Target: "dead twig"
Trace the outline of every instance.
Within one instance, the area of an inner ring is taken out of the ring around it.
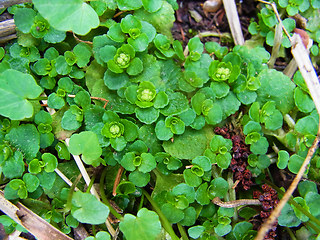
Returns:
[[[119,185],[123,171],[124,171],[124,169],[121,165],[120,168],[118,170],[115,180],[114,184],[113,189],[112,195],[115,196],[117,195],[116,190],[118,185]]]
[[[228,208],[233,208],[245,205],[262,205],[262,203],[257,199],[242,199],[225,202],[224,202],[218,197],[216,197],[211,201],[215,204],[221,207]]]

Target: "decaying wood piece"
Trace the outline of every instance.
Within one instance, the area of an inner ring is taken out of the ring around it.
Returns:
[[[38,239],[45,240],[50,240],[54,239],[61,240],[72,240],[72,239],[51,225],[46,221],[34,213],[29,209],[20,203],[19,202],[15,205],[10,202],[11,201],[6,200],[2,191],[0,191],[0,210],[2,211],[11,218],[25,228],[31,233]]]
[[[10,19],[0,22],[0,43],[5,43],[13,39],[17,38],[16,31],[16,26],[13,19]]]
[[[3,37],[11,35],[15,33],[16,32],[15,27],[16,29],[16,26],[14,22],[14,19],[10,19],[0,22],[0,37]]]
[[[33,1],[31,0],[0,0],[0,9],[2,8],[6,8],[12,6],[16,4],[27,3],[27,2],[31,3]]]
[[[243,45],[244,43],[244,39],[242,31],[238,14],[235,2],[234,0],[223,0],[224,9],[225,9],[232,36],[233,36],[234,41],[235,45]]]

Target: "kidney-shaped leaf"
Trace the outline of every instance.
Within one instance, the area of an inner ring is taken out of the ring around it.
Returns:
[[[120,223],[120,229],[124,234],[127,240],[134,240],[138,239],[143,240],[149,240],[156,239],[157,235],[160,233],[161,229],[161,224],[158,216],[155,212],[147,210],[146,208],[142,208],[137,214],[137,217],[133,216],[135,215],[127,214],[125,215],[123,220]]]
[[[89,193],[85,193],[78,191],[73,194],[72,201],[72,205],[71,212],[72,216],[80,222],[82,223],[95,224],[101,224],[105,222],[109,214],[109,209],[106,205],[102,203],[94,196]]]
[[[27,100],[36,98],[42,93],[42,88],[39,86],[31,75],[22,73],[18,71],[12,69],[8,69],[0,75],[0,114],[13,120],[23,120],[21,119],[32,117],[34,110],[32,104]]]
[[[93,28],[98,27],[99,23],[99,19],[97,14],[91,6],[86,3],[82,0],[67,0],[69,1],[61,0],[33,0],[34,5],[40,13],[50,24],[52,26],[58,30],[63,31],[68,31],[70,30],[80,35],[85,35]]]
[[[82,154],[82,160],[87,164],[92,164],[93,161],[99,158],[102,153],[102,149],[99,145],[99,140],[97,136],[94,132],[86,131],[85,131],[78,134],[75,134],[71,136],[69,144],[69,149],[70,153],[74,155],[78,155]]]

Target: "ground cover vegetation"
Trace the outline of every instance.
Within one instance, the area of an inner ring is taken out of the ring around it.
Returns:
[[[12,6],[8,10],[14,17],[19,37],[1,49],[0,78],[0,160],[1,185],[5,198],[14,202],[19,201],[64,233],[74,238],[74,229],[83,224],[91,235],[85,240],[120,239],[254,239],[260,226],[278,203],[288,185],[277,181],[279,175],[290,177],[297,173],[317,134],[319,117],[301,73],[297,70],[292,79],[269,64],[271,53],[266,50],[273,46],[278,19],[269,4],[260,4],[257,10],[257,21],[252,21],[248,29],[252,36],[245,46],[225,47],[214,41],[203,41],[197,36],[192,37],[185,47],[180,41],[173,39],[170,30],[175,20],[174,13],[179,7],[175,0],[160,1],[144,0],[100,0],[94,1],[72,0],[34,0],[30,3]],[[319,195],[318,191],[320,156],[317,150],[297,190],[283,209],[277,222],[264,239],[274,239],[289,235],[293,239],[319,239],[320,229]],[[310,50],[315,67],[318,61],[320,37],[319,14],[320,2],[316,0],[280,0],[275,2],[288,32],[292,35],[297,25],[296,14],[308,20],[305,31],[314,42]],[[27,231],[3,214],[0,219],[8,234],[16,230]],[[286,48],[290,48],[290,42],[284,34],[278,58],[288,59]],[[88,174],[86,182],[79,178]]]

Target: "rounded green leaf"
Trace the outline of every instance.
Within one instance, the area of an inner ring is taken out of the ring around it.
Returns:
[[[122,19],[120,25],[123,32],[126,33],[130,33],[130,30],[135,29],[141,29],[142,27],[140,20],[134,16],[130,14],[123,18]]]
[[[22,153],[18,151],[15,151],[14,154],[7,159],[6,159],[4,163],[2,163],[2,170],[5,177],[10,179],[13,178],[17,178],[21,177],[24,171],[25,171],[25,167]]]
[[[108,69],[105,73],[104,76],[104,82],[107,87],[112,90],[117,90],[122,87],[123,87],[128,83],[129,79],[128,75],[125,73],[119,73],[117,74],[113,72]]]
[[[304,160],[304,158],[296,154],[295,154],[291,156],[289,160],[288,167],[288,168],[292,173],[297,174],[300,169],[301,166]]]
[[[142,160],[141,164],[138,168],[138,170],[144,173],[150,172],[152,170],[156,167],[156,162],[154,156],[150,153],[142,153],[141,156]]]
[[[33,160],[29,162],[28,167],[28,171],[33,174],[37,174],[41,172],[41,167],[40,163],[38,159],[33,159]]]
[[[71,0],[67,1],[61,0],[34,0],[33,3],[42,16],[49,22],[51,26],[52,26],[58,30],[65,31],[72,31],[80,35],[86,35],[91,29],[99,26],[99,19],[97,14],[91,6],[86,3],[82,0]]]
[[[210,199],[207,191],[208,185],[208,183],[206,182],[202,184],[198,187],[198,188],[196,192],[196,201],[201,205],[206,205],[210,203]]]
[[[133,152],[129,152],[125,154],[121,161],[121,166],[125,168],[128,171],[133,171],[137,168],[136,167],[134,163],[135,157],[136,157],[134,153]]]
[[[159,140],[166,141],[173,137],[173,133],[172,132],[169,128],[165,126],[165,122],[163,120],[159,120],[161,121],[158,121],[156,125],[155,130],[156,135]]]
[[[290,205],[291,204],[286,203],[282,210],[280,215],[278,219],[278,223],[280,226],[295,227],[299,226],[301,222],[301,220],[297,218],[293,209]]]
[[[186,183],[187,184],[192,187],[198,187],[202,182],[202,181],[201,177],[200,177],[193,173],[194,172],[190,169],[185,169],[183,173],[184,178]]]
[[[305,222],[309,220],[309,218],[305,215],[297,208],[293,205],[292,207],[294,211],[296,216],[303,222]],[[294,201],[297,203],[303,208],[308,211],[309,211],[309,207],[306,203],[305,199],[304,199],[301,197],[296,197],[295,196]]]
[[[184,217],[184,212],[180,209],[176,208],[176,207],[169,203],[166,203],[161,206],[161,211],[166,217],[170,223],[176,223],[181,221]]]
[[[198,156],[192,160],[192,164],[194,164],[199,166],[205,171],[210,171],[211,169],[211,162],[209,158],[205,156]]]
[[[73,193],[72,198],[72,205],[71,212],[72,216],[80,222],[82,223],[95,224],[101,224],[105,222],[109,214],[109,209],[106,205],[99,201],[96,197],[89,193],[84,193],[80,191],[78,191]]]
[[[120,223],[119,225],[120,229],[123,233],[127,240],[134,240],[138,239],[143,240],[147,240],[156,239],[156,238],[161,231],[161,224],[158,216],[156,213],[145,208],[143,208],[138,211],[137,216],[137,217],[131,214],[126,214],[123,219]]]
[[[250,145],[250,151],[254,153],[255,154],[265,154],[267,152],[269,145],[269,144],[266,138],[265,137],[261,137],[260,139]]]
[[[298,120],[294,128],[296,129],[294,130],[304,135],[316,135],[317,133],[318,125],[318,121],[311,115],[304,117]]]
[[[23,124],[15,128],[14,128],[6,135],[5,139],[13,146],[21,151],[24,155],[26,159],[30,160],[34,158],[38,152],[40,148],[40,137],[39,133],[34,125],[30,124]]]
[[[76,62],[79,68],[85,67],[89,63],[92,53],[92,51],[90,47],[85,43],[82,43],[82,42],[78,44],[73,48],[73,52],[77,59],[77,62]]]
[[[143,71],[143,64],[139,57],[138,59],[137,57],[133,59],[130,64],[128,68],[127,67],[127,72],[130,76],[134,76],[137,75]]]
[[[55,93],[51,93],[48,98],[48,107],[56,109],[60,109],[65,105],[65,101],[62,97]]]
[[[301,196],[304,197],[305,197],[307,193],[312,192],[318,193],[317,187],[316,183],[311,181],[305,180],[306,181],[301,181],[298,185],[298,189]]]
[[[188,229],[188,233],[191,238],[195,239],[199,238],[204,231],[205,231],[205,227],[203,226],[194,226]]]
[[[229,188],[229,186],[228,182],[224,179],[220,177],[218,177],[211,181],[210,185],[208,189],[208,194],[210,197],[210,199],[212,199],[216,197],[223,198],[227,192]]]
[[[277,71],[273,69],[269,69],[267,70],[263,70],[258,76],[258,80],[260,81],[261,85],[257,92],[258,96],[257,101],[262,104],[266,103],[268,101],[274,101],[278,109],[283,113],[287,113],[292,109],[294,105],[293,92],[295,85],[291,80],[291,79],[282,73]]]
[[[233,229],[233,234],[236,239],[237,240],[242,240],[246,233],[253,228],[253,227],[252,223],[246,222],[240,222],[236,224]]]
[[[31,8],[18,8],[15,13],[14,16],[14,20],[15,24],[20,31],[24,33],[29,33],[33,24],[34,24],[34,17],[36,16],[36,12]]]
[[[228,224],[229,225],[220,224],[219,222],[218,227],[217,225],[214,229],[217,235],[222,237],[223,236],[227,234],[232,230],[232,226]]]
[[[22,73],[18,71],[12,69],[8,69],[0,75],[0,115],[10,118],[12,120],[21,120],[25,118],[29,118],[33,116],[34,110],[33,105],[27,99],[34,99],[38,97],[42,92],[42,88],[39,86],[31,75]]]
[[[148,173],[143,173],[137,170],[132,172],[129,175],[129,180],[137,186],[139,187],[143,187],[147,185],[150,180],[150,174]]]
[[[173,142],[169,141],[163,142],[163,146],[166,152],[170,154],[170,155],[179,159],[188,159],[190,160],[200,155],[202,155],[205,150],[207,146],[207,140],[203,130],[198,131],[187,129],[186,130],[182,135],[180,135],[175,137]]]
[[[108,37],[114,41],[117,42],[121,43],[125,41],[126,37],[126,36],[122,31],[119,23],[116,23],[112,25],[109,29],[107,33]]]
[[[314,192],[308,192],[305,196],[305,200],[307,207],[308,205],[309,211],[313,216],[319,216],[320,214],[320,210],[319,206],[320,196],[318,193]]]
[[[159,115],[159,110],[156,109],[152,107],[148,107],[150,108],[136,108],[135,113],[137,118],[142,122],[148,124],[150,124],[154,122],[158,119]]]
[[[136,188],[134,184],[128,181],[122,181],[124,182],[119,182],[121,183],[117,186],[116,193],[118,194],[127,195],[135,192],[136,190]]]
[[[284,169],[286,168],[290,157],[288,152],[284,150],[280,150],[278,153],[277,165],[279,169]]]
[[[97,135],[93,132],[88,131],[84,131],[78,134],[74,134],[71,136],[68,149],[69,149],[70,153],[74,155],[78,155],[82,154],[82,160],[87,164],[92,164],[95,160],[99,158],[102,153],[102,149],[99,145],[99,141]]]
[[[40,183],[39,179],[35,176],[29,173],[27,173],[23,175],[23,181],[25,182],[27,189],[28,192],[34,192],[38,187]]]
[[[142,0],[143,6],[147,11],[151,13],[154,12],[158,11],[161,8],[162,4],[163,1],[161,0]]]
[[[43,162],[45,163],[44,170],[47,172],[52,172],[57,168],[58,164],[57,158],[52,154],[50,153],[44,153],[41,158],[42,158]]]

